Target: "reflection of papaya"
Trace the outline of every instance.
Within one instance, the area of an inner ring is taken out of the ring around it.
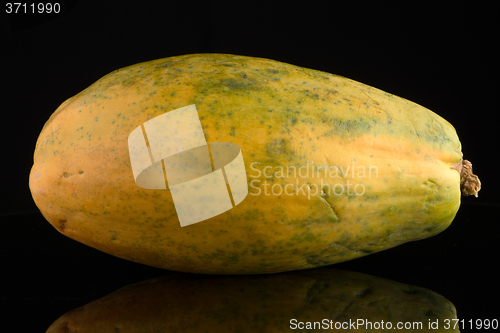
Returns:
[[[65,314],[51,325],[47,332],[214,332],[285,332],[316,327],[316,331],[363,332],[367,331],[384,332],[382,328],[410,332],[443,332],[445,323],[450,322],[452,327],[456,312],[453,304],[443,297],[429,290],[359,273],[320,268],[312,270],[266,275],[236,276],[208,276],[177,273],[164,277],[149,280],[125,287],[111,294]]]

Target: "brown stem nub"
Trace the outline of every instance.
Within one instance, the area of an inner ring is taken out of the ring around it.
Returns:
[[[457,165],[455,169],[460,173],[460,188],[463,196],[468,196],[473,195],[478,198],[478,193],[481,188],[481,183],[478,177],[472,173],[472,164],[467,160],[462,160],[462,162]]]

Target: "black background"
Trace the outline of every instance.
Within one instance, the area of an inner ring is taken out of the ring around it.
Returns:
[[[113,70],[140,62],[189,53],[227,53],[269,58],[348,77],[413,101],[434,111],[454,125],[462,143],[464,158],[470,160],[483,185],[479,198],[465,197],[453,224],[440,235],[334,266],[336,268],[361,272],[427,288],[444,296],[455,305],[460,319],[500,319],[498,282],[499,182],[495,174],[498,163],[498,97],[499,21],[493,6],[481,3],[443,1],[428,5],[417,2],[371,2],[321,1],[268,3],[234,1],[230,2],[128,1],[61,1],[63,14],[6,14],[3,6],[0,16],[0,41],[2,133],[2,178],[4,182],[1,209],[0,249],[3,286],[0,296],[4,324],[17,322],[16,331],[42,332],[63,313],[107,294],[127,284],[162,275],[169,272],[118,259],[76,242],[58,233],[40,214],[31,197],[28,180],[36,140],[44,123],[61,103]]]

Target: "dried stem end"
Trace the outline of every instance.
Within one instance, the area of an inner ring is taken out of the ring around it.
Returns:
[[[468,196],[473,195],[478,198],[478,193],[481,188],[481,183],[478,177],[472,173],[472,164],[467,160],[463,160],[453,168],[457,170],[460,174],[460,188],[463,196]]]

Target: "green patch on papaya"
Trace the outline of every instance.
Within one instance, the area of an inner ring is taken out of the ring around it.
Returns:
[[[295,155],[294,152],[291,147],[290,142],[289,140],[283,139],[276,139],[269,143],[266,147],[266,151],[269,156],[275,159],[281,158],[284,156],[291,156]]]
[[[344,137],[355,136],[359,136],[370,133],[371,128],[371,124],[366,120],[362,118],[356,119],[340,119],[326,116],[322,116],[320,121],[330,126],[330,129],[323,134],[329,136],[339,136]]]
[[[318,242],[319,238],[313,232],[307,231],[300,234],[294,235],[294,236],[290,238],[290,241],[285,243],[287,247],[288,246],[291,247],[297,245],[295,244],[299,244],[309,242]]]

